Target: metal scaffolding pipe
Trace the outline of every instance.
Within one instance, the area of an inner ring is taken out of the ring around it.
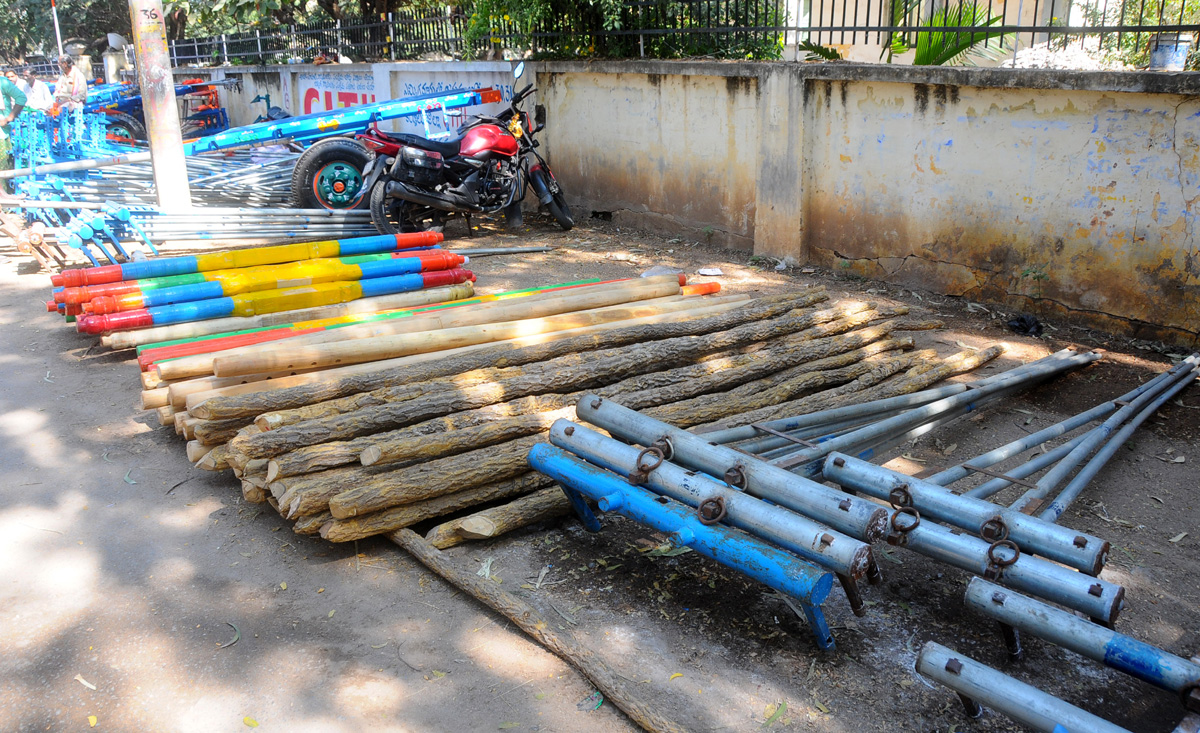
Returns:
[[[1051,522],[1056,522],[1092,479],[1140,425],[1168,401],[1196,380],[1197,370],[1193,369],[1151,401],[1113,436],[1107,442],[1076,475],[1040,515],[1041,519]]]
[[[832,589],[832,574],[749,535],[724,525],[702,523],[697,513],[679,503],[630,484],[611,473],[582,461],[552,445],[539,443],[530,450],[528,461],[533,468],[559,482],[590,530],[597,531],[600,526],[582,496],[586,496],[596,501],[601,511],[619,513],[666,534],[675,547],[688,546],[704,556],[717,561],[796,599],[804,610],[818,645],[825,650],[834,647],[833,638],[820,607]]]
[[[976,384],[987,384],[1003,376],[1022,372],[1031,366],[1074,356],[1076,352],[1070,349],[1063,349],[1039,360],[1022,365],[1008,371],[982,379],[972,384],[950,384],[914,393],[810,413],[766,422],[760,425],[779,432],[789,432],[803,428],[817,426],[830,422],[856,418],[876,418],[881,413],[921,406],[962,393]],[[726,444],[750,439],[760,435],[761,430],[753,424],[703,433],[706,439],[716,444]],[[739,449],[746,449],[744,445],[739,445]]]
[[[1082,619],[1070,613],[1000,587],[976,576],[969,583],[964,599],[968,607],[1003,624],[1011,626],[1135,677],[1155,686],[1178,694],[1189,709],[1200,712],[1200,665],[1145,643]]]
[[[1079,414],[976,457],[970,459],[927,478],[929,482],[945,486],[973,473],[966,466],[988,467],[1051,439],[1063,435],[1072,430],[1106,416],[1117,410],[1120,402],[1131,402],[1142,394],[1169,378],[1169,371],[1164,373],[1115,400],[1103,403]]]
[[[994,478],[969,491],[963,492],[962,496],[985,499],[1000,491],[1013,485],[1016,480],[1023,479],[1058,461],[1088,437],[1085,433],[1047,452],[1011,469],[1006,470],[1003,476]]]
[[[1120,611],[1125,589],[1101,579],[1093,578],[1040,558],[1020,554],[1006,546],[996,547],[981,539],[901,515],[907,512],[887,511],[870,501],[844,494],[727,447],[709,444],[703,438],[638,413],[590,393],[581,398],[575,407],[579,418],[602,428],[621,439],[648,446],[658,443],[665,446],[669,460],[726,480],[731,485],[789,508],[866,542],[877,541],[890,528],[889,540],[919,553],[979,575],[998,574],[1000,582],[1082,612],[1105,623],[1113,623]],[[876,523],[879,513],[886,519],[883,529]]]
[[[652,470],[642,472],[643,468],[658,462],[656,457],[565,419],[559,419],[553,425],[548,436],[552,444],[569,451],[593,464],[617,473],[694,508],[707,502],[720,503],[725,513],[723,521],[772,542],[828,569],[857,579],[865,576],[871,561],[871,550],[867,544],[842,534],[782,507],[770,504],[705,476],[663,461]]]
[[[970,404],[990,394],[1021,385],[1100,359],[1102,355],[1097,352],[1087,352],[1072,357],[1043,363],[1036,362],[1019,372],[1015,370],[997,376],[995,380],[987,383],[977,383],[974,389],[908,411],[901,415],[881,421],[843,436],[819,448],[800,452],[790,457],[775,460],[771,463],[787,470],[817,460],[832,451],[841,450],[874,437],[904,432],[930,418],[962,405]]]
[[[1159,393],[1187,375],[1195,366],[1200,357],[1193,355],[1168,371],[1169,377],[1162,381],[1157,380],[1154,387],[1146,391],[1112,415],[1094,430],[1088,433],[1088,437],[1083,441],[1036,483],[1036,488],[1026,491],[1011,507],[1019,512],[1034,513],[1045,498],[1073,469],[1096,449],[1114,430],[1156,397]]]
[[[1019,681],[934,642],[925,643],[918,657],[916,668],[917,672],[950,688],[960,695],[972,718],[980,714],[977,704],[982,703],[1021,723],[1044,733],[1054,733],[1063,729],[1071,733],[1130,733],[1127,730],[1072,705],[1039,689]]]
[[[956,526],[993,541],[1007,538],[1015,542],[1022,550],[1062,563],[1094,576],[1099,574],[1105,564],[1110,545],[1107,541],[1002,507],[983,500],[957,495],[942,487],[841,453],[832,453],[826,459],[823,472],[825,478],[878,499],[891,500],[896,505],[913,506],[924,516]]]
[[[637,413],[596,395],[586,395],[575,405],[579,418],[604,428],[614,435],[648,446],[665,437],[670,448],[666,453],[667,460],[688,455],[685,465],[723,479],[753,495],[783,506],[869,543],[882,539],[886,533],[887,512],[873,502],[847,496],[833,489],[773,467],[728,448],[708,444],[703,438]]]

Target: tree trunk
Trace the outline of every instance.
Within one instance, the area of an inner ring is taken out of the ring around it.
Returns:
[[[438,549],[446,549],[468,540],[490,539],[536,522],[565,515],[574,509],[561,488],[555,486],[520,498],[503,506],[494,507],[460,519],[453,520],[433,528],[426,536],[426,541]]]
[[[327,517],[321,529],[321,536],[329,541],[342,542],[354,540],[394,531],[431,519],[453,513],[473,506],[523,495],[553,485],[555,481],[536,472],[530,472],[513,479],[453,493],[431,499],[414,502],[358,517],[337,520],[328,512],[317,515]]]
[[[237,417],[253,417],[268,412],[297,407],[389,386],[406,384],[491,366],[502,367],[515,366],[548,360],[562,355],[671,337],[704,334],[771,317],[827,299],[824,291],[811,291],[761,299],[734,310],[705,318],[639,325],[586,334],[535,345],[514,347],[508,344],[499,344],[454,357],[426,363],[414,368],[403,367],[347,376],[328,382],[305,384],[274,391],[209,399],[196,409],[194,415],[208,419],[221,419]]]

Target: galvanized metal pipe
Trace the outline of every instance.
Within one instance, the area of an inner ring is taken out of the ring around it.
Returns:
[[[1092,479],[1140,425],[1168,401],[1192,383],[1197,377],[1197,370],[1193,369],[1150,402],[1112,437],[1107,442],[1085,465],[1041,514],[1040,518],[1049,522],[1056,522]]]
[[[1087,437],[1085,433],[1047,452],[1011,469],[1006,470],[1003,477],[997,477],[971,490],[962,493],[963,496],[985,499],[1000,491],[1013,485],[1015,480],[1023,479],[1056,462],[1069,453]]]
[[[1130,402],[1169,378],[1169,372],[1164,373],[1115,400],[1103,403],[1086,411],[1041,430],[940,472],[925,479],[931,483],[947,485],[973,473],[966,466],[988,467],[1074,429],[1106,416],[1117,410],[1120,402]]]
[[[1127,730],[1072,705],[1062,700],[977,662],[931,640],[925,644],[918,656],[916,668],[917,672],[950,688],[964,698],[964,704],[970,701],[980,702],[1023,724],[1045,733],[1053,733],[1065,729],[1070,733],[1129,733]]]
[[[527,461],[536,470],[558,481],[569,496],[574,492],[573,503],[592,527],[598,528],[589,508],[577,497],[581,494],[596,501],[601,511],[619,513],[667,534],[672,544],[678,547],[686,546],[798,600],[801,604],[819,646],[826,649],[834,647],[834,641],[819,605],[825,601],[832,587],[832,574],[749,535],[722,524],[707,525],[702,523],[695,512],[678,502],[657,496],[645,489],[631,485],[609,472],[589,464],[552,445],[539,443],[530,450]]]
[[[648,446],[660,441],[667,447],[670,460],[724,479],[753,495],[773,501],[866,542],[875,542],[891,528],[896,544],[981,576],[1001,566],[999,582],[1082,612],[1106,623],[1112,623],[1119,614],[1125,589],[1101,579],[1092,578],[1041,558],[1017,554],[1005,546],[994,548],[989,543],[969,535],[955,533],[932,522],[921,522],[909,529],[913,522],[866,500],[843,494],[727,447],[709,444],[703,438],[650,418],[589,393],[576,404],[577,416],[621,439]],[[880,513],[885,521],[884,528],[877,524]]]
[[[596,465],[630,478],[638,483],[695,508],[706,502],[719,502],[726,512],[723,521],[770,541],[836,573],[856,578],[863,577],[871,564],[870,546],[782,507],[771,504],[717,482],[711,478],[664,461],[652,470],[641,473],[640,468],[657,462],[654,456],[646,456],[638,449],[614,440],[584,426],[560,418],[553,424],[549,436],[550,442]]]
[[[1195,366],[1200,357],[1193,355],[1170,370],[1168,379],[1156,382],[1154,387],[1146,391],[1112,415],[1093,431],[1089,432],[1087,438],[1083,441],[1038,481],[1035,488],[1026,492],[1013,503],[1012,508],[1016,510],[1031,513],[1050,492],[1081,462],[1089,455],[1119,426],[1157,396],[1160,392],[1186,376]]]
[[[576,406],[577,414],[581,419],[604,428],[616,436],[649,446],[663,437],[668,442],[667,460],[673,460],[672,455],[686,465],[726,480],[753,495],[786,507],[866,542],[881,540],[886,534],[887,513],[875,503],[847,496],[833,489],[778,469],[729,448],[708,444],[703,438],[637,413],[611,401],[589,394],[580,399]]]
[[[761,425],[780,432],[788,432],[831,422],[855,418],[874,418],[884,412],[921,406],[965,392],[972,385],[962,384],[950,384],[914,393],[836,408],[767,422]],[[761,436],[761,431],[751,425],[747,425],[703,433],[706,439],[716,444],[727,444]],[[978,383],[987,383],[1002,376],[1020,372],[1033,365],[1070,357],[1077,352],[1065,349],[1033,362],[1020,366],[1006,372],[983,379]]]
[[[1089,622],[1065,611],[1013,592],[977,577],[969,582],[965,596],[966,606],[993,619],[1099,662],[1163,689],[1176,693],[1190,709],[1200,711],[1200,665],[1128,636]]]
[[[1062,563],[1094,576],[1099,574],[1105,564],[1110,545],[1107,541],[1002,507],[983,500],[957,495],[942,487],[835,451],[826,458],[823,471],[824,478],[881,500],[895,500],[894,494],[903,497],[897,503],[915,507],[923,518],[927,517],[959,527],[978,535],[986,535],[991,529],[995,534],[988,540],[993,541],[1006,537],[1017,543],[1022,550]]]
[[[1050,376],[1098,360],[1102,356],[1097,352],[1088,352],[1068,358],[1042,363],[1035,363],[1019,373],[1007,372],[986,384],[980,383],[968,392],[952,396],[908,411],[901,415],[881,421],[839,438],[819,448],[800,452],[788,458],[777,459],[771,464],[784,468],[790,468],[814,461],[835,450],[840,450],[875,437],[903,432],[955,407],[969,404],[990,394]]]

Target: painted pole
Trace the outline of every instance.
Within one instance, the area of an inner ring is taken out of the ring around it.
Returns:
[[[1180,695],[1182,703],[1193,711],[1200,711],[1200,665],[1135,639],[1080,618],[1068,612],[1013,592],[975,576],[971,579],[965,597],[967,607],[1017,629],[1027,632],[1161,688]]]
[[[60,27],[55,0],[51,0],[52,14],[54,25],[59,56],[61,57],[64,53],[61,34]]]
[[[455,284],[475,279],[470,271],[457,269],[357,281],[324,283],[311,286],[261,291],[232,296],[104,315],[85,316],[76,321],[79,332],[96,334],[105,332],[233,316],[247,316],[349,301],[360,298]]]
[[[161,0],[130,0],[129,4],[132,24],[139,80],[146,126],[149,138],[154,180],[159,208],[170,211],[191,210],[191,199],[170,59],[166,43],[166,29]]]
[[[343,257],[427,247],[442,242],[443,234],[433,232],[418,232],[315,241],[251,248],[191,256],[165,258],[100,267],[65,270],[50,277],[54,286],[76,287],[210,271],[232,269],[332,257]]]
[[[1073,733],[1129,733],[1125,729],[1067,703],[1055,697],[931,641],[926,643],[919,654],[916,669],[918,673],[949,687],[959,694],[969,714],[976,718],[982,713],[978,706],[982,703],[1037,731],[1048,733],[1063,730]]]

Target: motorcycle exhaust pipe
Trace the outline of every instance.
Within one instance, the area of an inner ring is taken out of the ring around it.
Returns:
[[[446,193],[441,196],[432,196],[399,181],[388,181],[385,195],[389,197],[400,198],[407,201],[431,208],[451,212],[466,210],[473,212],[482,212],[483,208],[451,193]]]

